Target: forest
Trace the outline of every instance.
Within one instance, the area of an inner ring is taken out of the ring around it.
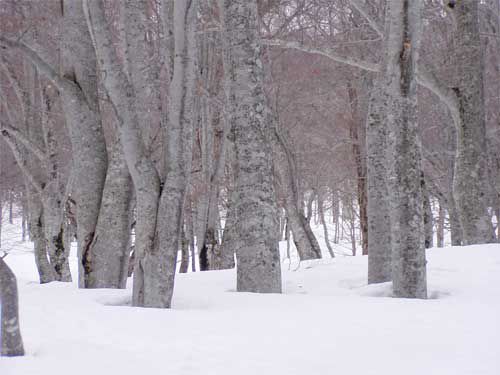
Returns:
[[[120,374],[168,372],[174,374],[324,374],[340,371],[349,374],[487,374],[500,374],[500,360],[487,345],[499,333],[500,295],[495,286],[500,279],[500,0],[0,0],[0,290],[1,320],[0,373],[9,375],[54,374],[71,365],[71,374]],[[389,365],[380,359],[387,350],[401,354]]]

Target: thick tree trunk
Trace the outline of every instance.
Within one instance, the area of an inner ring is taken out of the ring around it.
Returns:
[[[24,356],[24,348],[20,330],[18,300],[17,280],[14,274],[2,258],[0,256],[0,292],[1,314],[0,318],[1,322],[1,345],[0,356]]]
[[[387,119],[390,132],[391,178],[390,183],[391,219],[392,264],[393,295],[397,297],[410,298],[427,298],[425,249],[424,242],[423,196],[421,186],[421,155],[417,116],[417,98],[415,74],[415,65],[418,59],[421,29],[421,0],[389,0],[390,30],[387,40],[388,63],[387,68],[387,83],[389,102]]]
[[[64,61],[64,76],[77,84],[69,86],[63,92],[62,100],[71,142],[73,154],[74,193],[72,197],[76,203],[79,277],[79,286],[85,288],[89,273],[93,271],[91,252],[91,245],[95,236],[105,181],[108,161],[105,140],[102,127],[98,99],[98,85],[97,62],[92,40],[86,21],[84,10],[81,1],[64,0],[64,47],[63,51]]]
[[[463,241],[465,245],[494,242],[495,237],[490,216],[488,212],[488,207],[491,201],[491,189],[488,173],[487,148],[486,136],[484,84],[483,80],[484,60],[479,23],[479,2],[475,0],[458,1],[454,9],[457,24],[455,53],[458,78],[457,86],[453,90],[458,100],[458,107],[460,115],[458,123],[457,146],[453,191],[463,232]]]
[[[278,242],[278,234],[277,209],[273,178],[271,140],[273,128],[269,105],[264,90],[264,76],[261,45],[259,40],[257,6],[256,0],[221,0],[225,64],[225,73],[228,80],[230,116],[234,119],[234,125],[236,160],[236,186],[235,190],[236,218],[236,230],[239,246],[236,250],[237,256],[237,290],[244,292],[261,292],[281,293],[281,272]]]
[[[133,189],[131,178],[125,160],[119,139],[117,144],[112,148],[107,172],[96,233],[90,247],[90,258],[92,266],[86,276],[85,284],[89,288],[125,288],[127,279],[129,262],[129,253],[131,238],[131,205]]]

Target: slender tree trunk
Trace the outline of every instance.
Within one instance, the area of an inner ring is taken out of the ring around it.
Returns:
[[[325,243],[329,252],[329,253],[332,258],[336,257],[332,247],[330,243],[328,230],[326,220],[325,221],[324,206],[323,208],[324,202],[322,194],[318,194],[318,207],[319,217],[323,228]]]
[[[1,314],[0,318],[1,322],[1,350],[0,352],[1,356],[24,356],[24,348],[20,330],[18,300],[17,280],[14,274],[2,258],[0,256],[0,292]]]
[[[384,74],[380,72],[370,96],[370,106],[367,124],[366,140],[367,148],[367,184],[368,200],[367,204],[368,234],[369,239],[368,246],[368,283],[380,283],[390,281],[392,269],[391,260],[391,224],[387,182],[388,176],[387,140],[388,132],[386,121],[386,114],[387,96],[384,86]]]
[[[462,228],[459,217],[458,210],[457,210],[454,197],[450,194],[448,201],[448,212],[450,224],[451,240],[452,246],[461,246],[463,242],[463,233]]]
[[[442,200],[439,200],[439,209],[437,225],[437,244],[438,248],[440,248],[444,247],[444,233],[445,213],[445,208],[444,208]]]
[[[320,259],[322,255],[319,244],[310,227],[310,223],[308,219],[304,214],[298,202],[302,199],[299,195],[298,186],[297,163],[291,147],[288,142],[288,138],[283,134],[279,126],[279,121],[276,121],[275,138],[275,148],[276,153],[274,159],[276,165],[274,169],[277,172],[284,191],[284,206],[288,220],[288,224],[293,234],[293,240],[297,250],[300,260]]]
[[[425,247],[427,249],[433,247],[433,216],[431,203],[430,198],[430,194],[427,188],[423,172],[422,171],[421,183],[423,198],[424,225]]]
[[[238,242],[240,246],[236,249],[238,265],[237,270],[237,291],[281,293],[281,267],[280,263],[276,198],[274,189],[271,142],[273,127],[269,104],[264,91],[264,74],[262,62],[262,51],[259,38],[257,4],[255,0],[221,0],[225,74],[228,80],[229,103],[230,113],[234,120],[234,127],[236,158],[236,186],[235,190],[236,218],[236,232],[239,238]]]
[[[45,240],[44,218],[43,211],[43,207],[38,194],[31,187],[27,187],[28,193],[28,203],[30,211],[30,237],[34,244],[35,263],[38,271],[40,283],[42,284],[51,282],[56,280],[56,273],[49,261],[47,251],[47,244]]]
[[[189,255],[190,257],[189,248],[189,240],[187,237],[185,228],[183,228],[181,236],[181,262],[179,270],[179,273],[186,273],[188,272],[189,264]]]

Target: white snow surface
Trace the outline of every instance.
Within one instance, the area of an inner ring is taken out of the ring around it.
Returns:
[[[436,249],[428,250],[429,300],[394,299],[390,295],[391,283],[366,286],[367,258],[346,256],[290,265],[283,263],[283,295],[235,293],[235,270],[182,274],[177,276],[172,309],[147,309],[130,307],[131,289],[123,290],[79,290],[75,283],[54,283],[39,286],[31,245],[18,244],[5,259],[18,276],[22,333],[27,353],[23,358],[0,358],[0,375],[125,375],[132,374],[207,375],[284,374],[319,375],[323,374],[362,375],[500,375],[500,244]],[[76,259],[73,255],[71,262],[75,276]]]

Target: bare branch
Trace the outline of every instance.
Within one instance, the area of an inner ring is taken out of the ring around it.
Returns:
[[[307,46],[294,41],[288,41],[277,39],[264,39],[262,43],[269,46],[276,46],[282,48],[293,49],[304,52],[308,53],[315,54],[326,57],[336,62],[344,64],[358,68],[366,71],[377,72],[380,70],[379,65],[373,63],[342,56],[338,55],[337,53],[332,50],[327,48],[319,49],[312,47]]]
[[[33,49],[22,42],[17,41],[13,40],[0,36],[0,49],[6,50],[7,49],[15,49],[22,53],[23,55],[31,61],[33,65],[50,80],[62,91],[67,91],[73,88],[74,83],[60,76],[55,69],[51,66]]]
[[[28,162],[21,149],[13,137],[9,133],[8,131],[2,129],[1,134],[3,138],[10,148],[19,167],[25,176],[34,188],[39,194],[43,194],[43,186],[35,177],[31,172],[28,167]]]
[[[349,0],[349,1],[353,8],[355,8],[368,23],[373,30],[383,39],[385,38],[384,32],[382,28],[380,28],[378,24],[366,11],[364,7],[359,0]]]
[[[24,146],[29,150],[44,164],[47,162],[47,157],[45,151],[37,145],[18,129],[8,125],[4,123],[0,124],[0,129],[3,133],[5,131],[9,133],[9,135],[13,137]]]
[[[459,112],[458,101],[456,96],[452,89],[443,85],[435,76],[432,72],[426,71],[419,67],[417,73],[417,83],[423,87],[424,87],[436,95],[448,108],[455,124],[458,125],[460,116]]]

